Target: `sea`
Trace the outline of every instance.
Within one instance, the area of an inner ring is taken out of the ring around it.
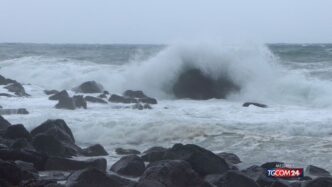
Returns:
[[[14,79],[22,83],[30,97],[0,98],[0,105],[6,108],[25,108],[31,113],[27,115],[9,115],[3,116],[13,124],[24,124],[29,131],[48,119],[64,119],[73,132],[78,145],[84,147],[98,143],[102,144],[110,154],[107,158],[110,165],[120,157],[113,151],[118,147],[135,149],[142,151],[153,146],[169,147],[176,143],[193,143],[215,152],[229,152],[237,154],[242,161],[240,168],[256,165],[271,161],[281,161],[297,167],[305,167],[312,164],[332,171],[332,44],[273,44],[196,42],[194,43],[178,43],[166,45],[98,44],[50,44],[4,43],[0,44],[0,74],[8,78]],[[128,89],[142,90],[149,96],[156,98],[159,103],[150,110],[134,110],[117,103],[110,103],[105,105],[88,103],[88,109],[64,110],[54,108],[56,102],[49,100],[44,93],[45,89],[69,90],[71,95],[76,94],[71,89],[86,81],[95,80],[111,93],[120,94]],[[224,99],[195,100],[187,99],[177,99],[172,92],[172,87],[180,75],[188,68],[200,69],[206,76],[213,78],[223,75],[240,86],[240,90],[229,95]],[[248,101],[266,104],[269,108],[249,107],[242,107],[243,103]],[[0,92],[6,91],[1,88]]]

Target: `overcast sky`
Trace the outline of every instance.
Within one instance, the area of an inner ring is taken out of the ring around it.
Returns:
[[[23,42],[46,43],[167,43],[179,40],[194,40],[214,38],[244,40],[258,40],[264,42],[290,42],[295,43],[332,42],[332,0],[198,0],[0,0],[0,42]]]

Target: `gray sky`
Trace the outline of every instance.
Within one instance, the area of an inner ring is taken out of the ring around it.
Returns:
[[[295,42],[300,43],[325,42],[332,42],[332,0],[198,0],[0,0],[0,42],[24,42],[47,43],[167,43],[181,40],[220,39],[249,40],[258,40],[262,42]]]

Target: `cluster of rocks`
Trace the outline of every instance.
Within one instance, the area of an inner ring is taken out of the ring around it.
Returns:
[[[171,148],[153,147],[143,152],[132,149],[116,148],[116,153],[123,156],[107,170],[107,160],[101,157],[88,158],[92,156],[105,156],[109,155],[99,143],[84,149],[75,144],[74,135],[64,120],[59,119],[46,121],[29,132],[22,124],[12,125],[0,115],[0,186],[26,186],[35,187],[39,186],[56,187],[64,186],[71,187],[88,187],[92,186],[107,187],[220,187],[330,187],[332,183],[332,178],[329,172],[316,166],[307,166],[306,171],[306,176],[302,178],[295,178],[291,180],[285,180],[266,177],[266,170],[284,164],[280,162],[273,162],[265,163],[260,166],[252,166],[242,170],[237,166],[241,161],[237,155],[225,152],[217,154],[193,144],[175,144]],[[80,160],[72,159],[73,156],[82,156],[88,159]]]
[[[89,95],[83,96],[85,95],[75,95],[71,97],[66,90],[59,91],[55,90],[44,90],[45,94],[50,95],[49,98],[51,100],[56,100],[59,102],[55,106],[55,108],[62,109],[69,109],[73,110],[77,108],[82,108],[87,109],[87,102],[93,103],[106,104],[109,102],[115,103],[134,104],[131,108],[140,110],[147,109],[152,109],[151,104],[157,104],[157,100],[153,98],[146,96],[142,91],[138,91],[128,90],[123,93],[123,95],[111,94],[107,91],[104,90],[102,85],[94,81],[89,81],[83,83],[79,86],[73,89],[76,93],[87,94],[92,94],[99,93],[100,95],[96,97]]]

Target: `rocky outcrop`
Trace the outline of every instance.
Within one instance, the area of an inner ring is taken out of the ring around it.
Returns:
[[[99,144],[95,144],[95,145],[90,146],[82,150],[82,154],[85,156],[104,156],[108,155],[107,151],[105,150],[103,146]]]
[[[67,91],[65,90],[60,91],[62,92],[55,93],[49,97],[49,100],[61,100],[61,99],[70,97]]]
[[[135,155],[129,155],[121,158],[120,160],[113,164],[110,170],[120,175],[123,175],[132,177],[136,177],[141,176],[145,169],[145,165],[144,162],[139,156]]]
[[[102,93],[104,89],[103,90],[103,86],[95,81],[88,81],[81,84],[81,85],[76,88],[72,89],[76,92],[85,93]]]
[[[0,115],[0,130],[3,129],[5,129],[11,125],[7,120]]]

